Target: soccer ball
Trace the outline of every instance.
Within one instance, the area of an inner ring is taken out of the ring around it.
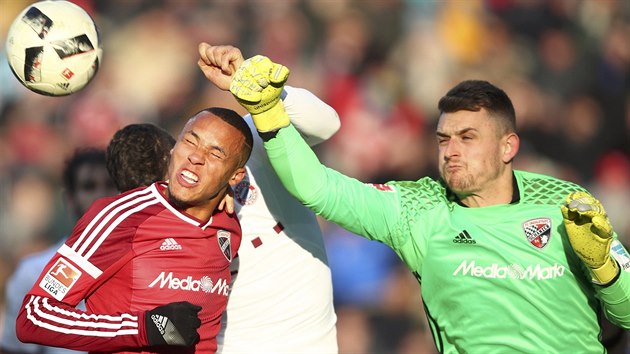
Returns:
[[[47,0],[31,4],[17,16],[9,29],[6,44],[6,52],[9,64],[13,73],[24,86],[37,93],[50,96],[65,96],[81,90],[93,79],[99,68],[102,54],[97,27],[92,19],[81,7],[68,1],[60,0]]]

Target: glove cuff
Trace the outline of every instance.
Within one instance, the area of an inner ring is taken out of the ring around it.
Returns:
[[[289,117],[284,108],[284,104],[281,100],[277,100],[279,101],[270,109],[260,113],[252,113],[251,115],[255,125],[258,131],[262,133],[276,131],[289,125],[290,122]]]
[[[619,268],[616,261],[609,256],[607,260],[602,266],[598,268],[590,269],[593,277],[593,282],[599,285],[605,286],[615,280],[619,272]]]
[[[165,328],[159,324],[159,319],[160,315],[152,313],[148,310],[145,314],[145,332],[147,339],[147,341],[150,346],[159,345],[166,345],[167,343],[163,336],[165,333]]]

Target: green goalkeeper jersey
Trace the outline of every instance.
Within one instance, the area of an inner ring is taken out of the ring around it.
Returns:
[[[279,130],[277,137],[264,143],[272,164],[289,191],[318,214],[358,235],[387,244],[396,252],[420,282],[427,316],[438,351],[445,353],[600,353],[606,352],[599,339],[598,309],[602,306],[610,321],[630,330],[630,257],[615,235],[611,252],[621,267],[620,275],[612,285],[602,287],[592,284],[587,271],[570,246],[559,207],[570,192],[583,189],[578,185],[547,176],[520,171],[514,172],[517,197],[513,203],[480,208],[468,208],[457,203],[441,182],[426,177],[414,182],[393,182],[382,185],[365,184],[323,166],[293,127]]]

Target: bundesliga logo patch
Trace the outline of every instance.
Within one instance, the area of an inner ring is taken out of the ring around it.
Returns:
[[[526,221],[523,225],[523,229],[526,237],[529,243],[536,247],[540,249],[544,248],[549,242],[551,235],[551,220],[548,218],[539,218]]]
[[[69,262],[63,258],[59,258],[55,263],[48,271],[39,284],[39,286],[51,295],[58,300],[62,300],[66,294],[78,280],[82,273],[82,272],[75,267]]]

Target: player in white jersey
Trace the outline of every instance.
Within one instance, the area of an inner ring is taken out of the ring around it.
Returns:
[[[323,240],[315,215],[290,195],[282,185],[270,164],[259,136],[254,133],[254,148],[246,166],[247,175],[234,191],[235,209],[242,226],[243,236],[239,253],[238,272],[233,285],[218,337],[218,353],[312,353],[325,354],[337,352],[336,319],[333,304],[332,282]],[[340,128],[339,117],[333,109],[307,90],[289,87],[285,87],[282,98],[291,120],[310,144],[314,145],[327,139]],[[209,80],[222,90],[228,90],[233,74],[243,61],[242,53],[233,46],[212,46],[201,42],[199,66]],[[245,117],[254,132],[256,131],[250,116]]]

